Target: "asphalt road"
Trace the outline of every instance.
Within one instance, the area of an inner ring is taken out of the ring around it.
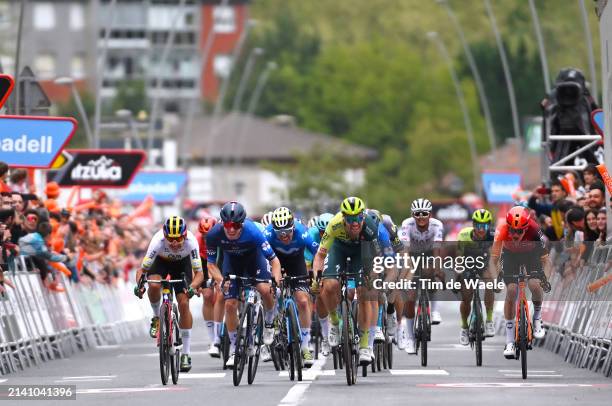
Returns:
[[[488,338],[484,344],[483,367],[476,367],[474,352],[468,347],[458,345],[458,303],[443,303],[443,324],[433,327],[428,367],[421,367],[419,357],[394,350],[394,370],[368,374],[367,379],[359,375],[356,385],[348,388],[343,370],[334,371],[331,359],[317,361],[311,373],[306,374],[303,383],[291,382],[286,374],[275,371],[271,363],[261,364],[254,385],[246,385],[246,372],[240,387],[233,387],[231,373],[221,369],[219,360],[210,358],[206,353],[207,345],[205,331],[201,321],[194,331],[195,338],[192,347],[193,370],[180,376],[178,385],[161,386],[158,358],[153,339],[147,338],[117,346],[100,347],[67,359],[54,361],[19,373],[0,377],[0,385],[77,385],[77,405],[131,406],[176,404],[265,405],[369,405],[421,404],[434,405],[474,405],[478,403],[492,405],[501,402],[508,404],[539,404],[562,405],[579,403],[583,405],[608,405],[612,396],[612,380],[586,370],[579,369],[564,363],[560,357],[538,347],[528,353],[530,375],[526,381],[521,378],[519,361],[505,359],[502,354],[503,337]],[[23,404],[23,401],[3,400],[2,405]],[[43,403],[65,405],[68,400]]]

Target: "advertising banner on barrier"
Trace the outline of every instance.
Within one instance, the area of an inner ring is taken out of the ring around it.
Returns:
[[[509,172],[486,172],[482,174],[482,184],[488,203],[510,203],[514,201],[513,194],[521,188],[521,174]]]
[[[173,203],[187,183],[187,173],[182,171],[165,172],[161,171],[157,172],[141,172],[137,173],[129,187],[115,195],[125,203],[140,203],[150,194],[157,204],[169,203]]]
[[[123,188],[128,186],[140,168],[145,158],[145,151],[104,150],[67,150],[69,160],[65,162],[59,170],[47,172],[47,180],[57,182],[60,187],[70,187],[75,186],[90,187]]]

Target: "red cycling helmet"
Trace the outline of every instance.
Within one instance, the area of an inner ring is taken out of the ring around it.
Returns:
[[[199,222],[198,227],[198,231],[203,234],[207,234],[216,224],[217,222],[216,218],[215,218],[211,216],[207,216],[202,218]]]
[[[530,214],[529,209],[521,206],[513,206],[508,212],[506,216],[506,221],[509,227],[516,229],[526,229],[529,224]]]

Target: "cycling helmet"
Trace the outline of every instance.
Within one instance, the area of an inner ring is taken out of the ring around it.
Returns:
[[[320,232],[324,232],[332,218],[334,217],[334,215],[330,213],[324,213],[319,216],[315,218],[314,225]]]
[[[187,229],[185,221],[182,217],[178,216],[170,216],[165,222],[163,228],[163,233],[166,238],[176,238],[187,235],[186,234]]]
[[[516,229],[526,229],[529,224],[530,215],[529,210],[521,206],[513,206],[508,212],[506,216],[506,221],[509,227]]]
[[[366,212],[367,216],[373,219],[376,225],[377,223],[377,225],[382,221],[382,217],[381,214],[378,210],[374,209],[367,209]]]
[[[272,222],[273,213],[271,210],[263,215],[260,221],[262,225],[267,226]]]
[[[491,214],[488,210],[484,209],[477,209],[472,215],[472,221],[475,223],[491,223],[492,221],[492,216]]]
[[[431,212],[432,210],[432,204],[428,199],[424,198],[419,198],[415,200],[414,200],[411,205],[411,211],[412,213],[417,212]]]
[[[211,216],[207,215],[201,219],[200,220],[198,226],[198,231],[203,234],[207,233],[215,226],[217,222],[216,218],[215,218]]]
[[[281,229],[286,229],[294,227],[294,218],[293,214],[289,208],[285,207],[276,208],[272,214],[272,224],[273,228],[278,230]]]
[[[357,215],[361,213],[365,210],[365,205],[362,199],[355,197],[348,197],[342,201],[340,208],[341,212],[345,215]]]
[[[235,201],[225,203],[220,212],[220,217],[223,222],[228,222],[243,223],[246,217],[246,213],[244,207],[239,203]]]
[[[310,228],[315,227],[316,221],[318,220],[318,216],[317,216],[310,218],[310,219],[307,224],[307,228]]]

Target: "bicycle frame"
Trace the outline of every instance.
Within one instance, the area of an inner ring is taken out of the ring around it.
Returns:
[[[529,310],[529,304],[526,295],[526,284],[525,280],[526,276],[526,271],[525,266],[521,266],[520,269],[518,279],[518,286],[516,300],[515,328],[515,341],[518,342],[519,340],[519,326],[521,310],[521,306],[524,306],[526,316],[527,326],[527,338],[528,344],[532,344],[531,343],[533,339],[532,334],[532,325],[531,318]]]

